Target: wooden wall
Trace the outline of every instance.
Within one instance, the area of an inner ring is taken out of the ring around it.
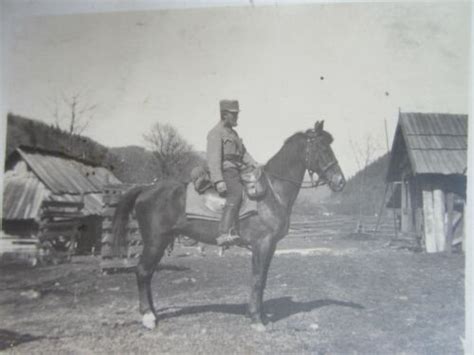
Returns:
[[[426,252],[430,253],[447,251],[451,253],[453,243],[456,244],[464,237],[463,222],[465,197],[462,190],[456,184],[456,178],[432,176],[421,180],[421,184],[423,207],[423,239]]]
[[[450,252],[452,244],[459,244],[464,237],[463,219],[465,198],[465,179],[461,176],[443,176],[439,175],[421,176],[410,176],[408,170],[402,175],[403,179],[401,186],[400,211],[401,219],[400,232],[405,235],[416,239],[428,253],[445,251]]]

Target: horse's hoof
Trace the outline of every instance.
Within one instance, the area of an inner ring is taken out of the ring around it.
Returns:
[[[154,314],[150,312],[148,312],[143,315],[142,322],[143,326],[151,330],[155,328],[156,326],[156,318]]]
[[[258,332],[262,332],[266,331],[266,326],[261,323],[252,323],[251,326],[252,329]]]

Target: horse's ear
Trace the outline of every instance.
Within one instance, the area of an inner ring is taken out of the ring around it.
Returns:
[[[324,123],[324,121],[317,121],[315,124],[315,125],[314,129],[316,133],[320,133],[322,131]]]

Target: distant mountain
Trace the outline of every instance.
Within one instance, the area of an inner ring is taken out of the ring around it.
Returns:
[[[343,191],[335,193],[330,190],[326,186],[322,186],[315,189],[301,189],[294,207],[294,213],[307,213],[312,210],[315,214],[328,211],[340,214],[357,215],[361,211],[363,215],[374,215],[378,213],[384,197],[385,187],[385,177],[387,170],[390,155],[386,154],[368,165],[367,168],[356,173],[353,177],[349,178]]]
[[[349,214],[358,214],[360,209],[363,215],[374,215],[378,213],[384,197],[385,187],[386,186],[385,179],[388,167],[390,155],[387,153],[374,161],[365,168],[357,173],[348,180],[346,186],[342,192],[336,193],[332,193],[328,200],[328,204],[335,210],[340,213]]]

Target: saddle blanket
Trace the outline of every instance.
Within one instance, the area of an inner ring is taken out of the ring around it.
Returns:
[[[186,217],[193,219],[200,219],[214,221],[220,221],[226,199],[219,196],[215,190],[209,189],[202,194],[198,194],[191,182],[187,187],[186,196]],[[244,193],[244,196],[239,215],[239,219],[243,219],[255,214],[257,214],[257,201],[251,201]]]

